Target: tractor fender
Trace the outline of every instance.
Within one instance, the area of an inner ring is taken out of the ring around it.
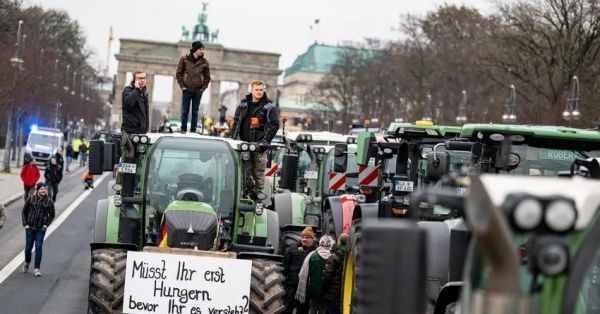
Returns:
[[[340,196],[331,196],[326,199],[324,206],[324,210],[329,209],[332,214],[334,225],[336,235],[340,235],[342,233],[343,225],[343,208]]]
[[[426,240],[427,244],[427,269],[426,296],[428,301],[435,302],[442,287],[448,282],[449,270],[450,246],[450,229],[446,223],[437,221],[421,221],[417,223],[421,229],[425,230],[428,236]]]
[[[458,301],[460,297],[460,293],[463,285],[463,281],[459,281],[455,282],[449,282],[443,286],[438,296],[436,301],[434,310],[434,314],[442,314],[446,313],[446,307],[450,304]]]
[[[94,232],[94,242],[101,243],[106,242],[106,231],[108,211],[108,199],[100,199],[97,203],[95,215]]]
[[[270,243],[275,250],[275,253],[278,254],[279,247],[280,231],[280,224],[278,215],[275,211],[267,210],[267,242]]]
[[[304,214],[306,206],[305,196],[298,193],[286,192],[284,193],[278,193],[273,196],[273,205],[274,210],[278,213],[279,219],[279,226],[282,227],[294,224],[298,225],[300,224],[304,224]]]
[[[379,206],[378,203],[358,203],[351,216],[352,220],[359,219],[359,218],[363,220],[363,221],[367,219],[377,219],[378,217],[378,210]]]

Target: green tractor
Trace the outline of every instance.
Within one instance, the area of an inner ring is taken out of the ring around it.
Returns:
[[[284,294],[280,243],[286,224],[298,217],[304,218],[304,206],[282,202],[276,197],[268,207],[264,205],[265,195],[259,195],[258,199],[253,199],[244,184],[251,156],[262,148],[256,144],[194,134],[137,134],[122,138],[114,136],[110,142],[92,141],[90,152],[90,171],[94,174],[110,171],[118,164],[116,183],[113,187],[115,194],[97,203],[94,230],[94,239],[91,245],[92,262],[90,278],[88,313],[121,313],[123,303],[125,263],[128,251],[143,251],[147,248],[177,248],[192,251],[231,252],[237,259],[252,259],[252,274],[250,300],[250,313],[278,313],[284,310]]]

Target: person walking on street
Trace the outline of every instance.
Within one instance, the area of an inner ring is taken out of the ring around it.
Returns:
[[[73,160],[77,161],[79,157],[79,150],[81,143],[82,145],[82,140],[79,138],[74,138],[72,142],[73,156]]]
[[[190,132],[195,133],[197,128],[198,120],[198,112],[200,108],[201,96],[208,86],[211,80],[210,73],[210,67],[208,62],[204,56],[204,44],[199,41],[193,41],[190,53],[185,55],[180,58],[176,72],[176,80],[182,91],[181,122],[181,133],[187,133],[187,125],[191,102],[191,117]]]
[[[339,314],[341,311],[341,290],[342,284],[343,264],[346,252],[346,248],[348,239],[348,234],[342,233],[339,238],[336,247],[331,255],[327,260],[323,272],[323,286],[324,298],[327,303],[327,314]]]
[[[223,104],[221,104],[218,110],[219,114],[219,122],[221,126],[224,126],[226,123],[226,115],[228,108]]]
[[[6,208],[4,204],[0,202],[0,229],[2,229],[5,223],[6,219]]]
[[[128,86],[125,87],[122,94],[122,123],[121,128],[122,132],[129,134],[144,134],[148,132],[149,122],[148,111],[149,113],[148,94],[146,88],[146,73],[142,70],[136,70],[133,74],[133,79]]]
[[[309,314],[325,314],[326,308],[326,303],[324,299],[323,286],[323,271],[327,260],[330,256],[334,241],[330,236],[326,235],[320,238],[317,250],[312,252],[306,256],[299,274],[299,282],[296,294],[296,299],[302,303],[309,303]]]
[[[56,159],[58,165],[60,166],[62,172],[64,169],[64,159],[62,153],[62,149],[63,148],[59,147],[54,155],[54,156]]]
[[[81,156],[80,162],[80,166],[86,166],[87,158],[88,144],[87,146],[86,140],[83,140],[81,145],[80,145],[79,149]]]
[[[93,181],[93,175],[88,171],[86,171],[82,176],[82,180],[84,184],[84,189],[87,190],[91,188],[93,189],[94,188]]]
[[[62,174],[62,170],[58,164],[56,159],[57,158],[53,157],[50,159],[50,163],[48,167],[46,167],[44,175],[46,181],[48,193],[48,197],[51,198],[53,202],[56,202],[56,198],[58,193],[58,186],[61,181],[63,177]]]
[[[70,172],[70,165],[73,159],[74,152],[73,147],[71,143],[68,143],[67,147],[66,148],[66,157],[67,163],[66,168],[66,172]]]
[[[26,237],[25,252],[25,262],[22,269],[24,273],[27,273],[31,260],[33,247],[35,246],[34,275],[40,277],[41,273],[40,269],[43,251],[42,250],[44,238],[47,228],[51,223],[55,216],[55,211],[54,204],[47,194],[47,189],[45,184],[41,182],[36,185],[36,193],[27,199],[23,208],[22,215],[22,222],[25,229]]]
[[[23,183],[24,189],[24,200],[26,201],[29,196],[31,195],[34,188],[40,177],[40,173],[39,169],[35,163],[35,158],[34,160],[30,153],[26,153],[24,156],[24,163],[21,169],[20,175]]]
[[[233,139],[237,139],[249,142],[255,142],[264,145],[269,145],[275,136],[279,128],[279,113],[274,103],[269,99],[265,90],[265,85],[263,81],[257,80],[250,83],[250,94],[247,95],[236,109],[233,125],[230,131]],[[246,178],[246,182],[247,186],[254,187],[254,193],[257,195],[263,191],[264,185],[264,173],[267,161],[266,149],[261,149],[258,153],[252,154],[252,178]],[[258,125],[251,126],[252,121],[258,122]]]
[[[304,314],[308,313],[308,305],[299,303],[295,300],[295,296],[298,285],[298,276],[303,263],[306,256],[317,248],[315,237],[313,229],[309,226],[304,229],[301,234],[301,239],[298,247],[288,249],[284,256],[283,266],[284,268],[284,275],[286,279],[284,283],[285,287],[285,309],[284,313],[291,314],[295,308],[297,314]]]

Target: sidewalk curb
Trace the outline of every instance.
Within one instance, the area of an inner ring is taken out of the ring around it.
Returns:
[[[2,204],[6,205],[4,206],[8,206],[10,205],[16,201],[23,197],[24,193],[25,192],[20,192],[2,201]]]

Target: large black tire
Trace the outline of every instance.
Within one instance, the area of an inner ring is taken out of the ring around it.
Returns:
[[[283,312],[285,308],[284,301],[285,297],[283,269],[280,263],[273,261],[261,259],[252,260],[252,267],[250,305],[250,313],[262,314],[271,313],[275,314]]]
[[[286,252],[290,249],[295,249],[299,246],[301,238],[301,235],[302,231],[300,230],[285,230],[285,231],[281,233],[281,237],[279,243],[280,248],[279,249],[280,255],[285,255]]]
[[[323,214],[323,223],[322,234],[331,236],[334,240],[335,241],[337,241],[337,239],[334,221],[332,212],[330,208],[326,208]]]
[[[362,223],[360,218],[353,221],[349,236],[347,247],[347,253],[345,257],[342,280],[342,313],[345,314],[354,313],[355,311],[356,300],[360,293],[356,288],[356,279],[360,272],[360,267],[357,265],[360,257],[360,246],[362,235]],[[351,291],[349,295],[344,289],[346,286],[347,276],[347,272],[351,272]],[[352,269],[349,269],[349,259],[352,259],[351,264]],[[349,302],[350,308],[345,307]]]
[[[99,249],[92,252],[92,261],[89,286],[88,314],[111,314],[122,313],[123,298],[126,268],[127,251],[123,249]]]

